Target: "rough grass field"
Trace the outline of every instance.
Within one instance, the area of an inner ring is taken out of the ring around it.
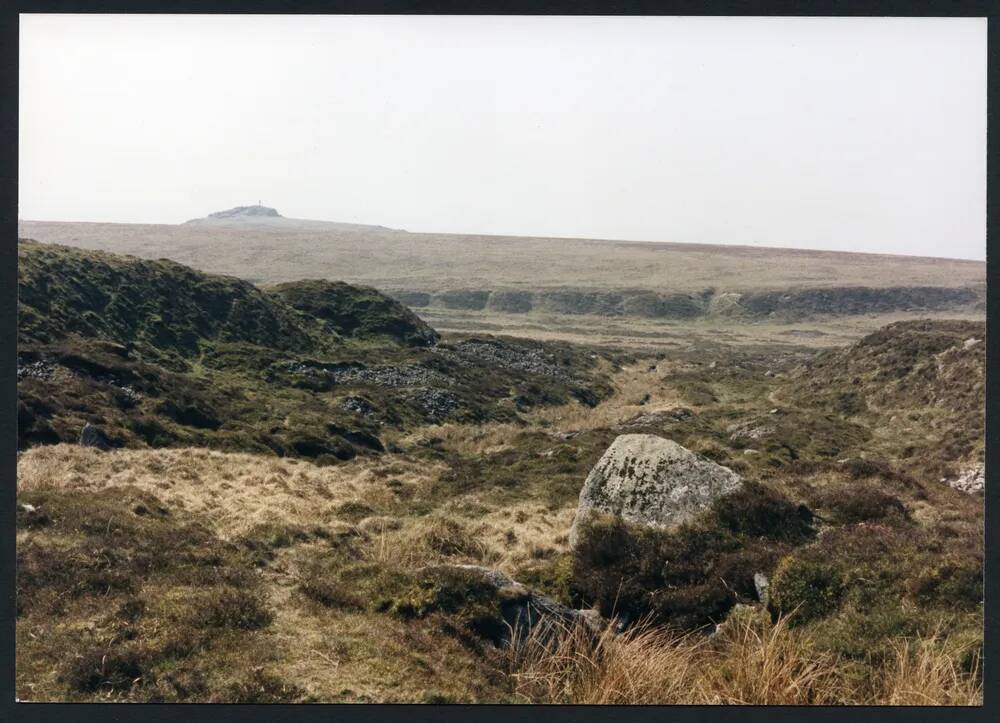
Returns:
[[[19,460],[19,500],[35,511],[19,514],[20,594],[18,692],[24,699],[420,701],[779,703],[975,703],[981,699],[978,665],[981,621],[982,503],[912,469],[801,463],[813,441],[804,435],[796,462],[774,451],[749,456],[728,430],[735,420],[763,412],[782,379],[706,369],[703,363],[664,360],[625,367],[614,373],[614,395],[591,410],[575,402],[531,411],[522,423],[438,424],[385,437],[399,452],[322,467],[308,460],[198,449],[96,450],[67,445],[33,447]],[[462,607],[403,615],[424,566],[444,561],[493,566],[565,600],[578,593],[567,538],[581,479],[618,430],[637,425],[672,425],[673,436],[821,513],[820,536],[785,552],[781,575],[810,574],[811,559],[836,562],[817,573],[843,580],[875,579],[877,586],[843,589],[834,604],[818,608],[808,598],[817,585],[779,587],[782,621],[733,619],[721,638],[646,626],[617,637],[608,632],[594,644],[571,629],[556,641],[529,641],[516,651],[497,651],[463,633]],[[213,574],[236,578],[253,601],[228,601],[226,583],[206,588],[190,567],[146,558],[150,544],[212,557]],[[209,616],[192,628],[188,608],[163,608],[169,600],[187,600],[191,590],[227,609],[247,605],[248,623]],[[827,432],[845,457],[865,438],[833,424]],[[87,578],[52,578],[51,560],[66,556]],[[202,640],[196,652],[171,640]],[[242,657],[247,650],[261,650],[253,666]],[[709,388],[692,402],[692,383]],[[885,449],[887,456],[906,442],[902,437]]]

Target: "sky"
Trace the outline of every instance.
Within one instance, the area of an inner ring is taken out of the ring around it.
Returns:
[[[986,19],[288,16],[21,15],[19,169],[20,219],[173,224],[258,200],[289,217],[384,225],[414,231],[755,245],[984,259],[986,219]]]

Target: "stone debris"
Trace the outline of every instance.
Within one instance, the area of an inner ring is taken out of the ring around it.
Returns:
[[[951,480],[943,479],[942,481],[957,490],[970,494],[985,491],[985,469],[984,465],[977,465],[967,469],[963,472],[955,479]]]
[[[415,404],[427,420],[433,423],[439,423],[445,421],[460,404],[460,399],[455,395],[445,390],[431,388],[416,391],[409,396],[409,400]]]
[[[458,344],[452,349],[437,347],[434,352],[462,366],[479,366],[484,361],[497,367],[567,380],[571,377],[563,368],[554,363],[550,355],[537,348],[509,345],[494,341],[468,340]]]
[[[770,583],[768,578],[764,573],[756,572],[753,577],[754,585],[758,600],[766,606],[769,601],[769,593]]]

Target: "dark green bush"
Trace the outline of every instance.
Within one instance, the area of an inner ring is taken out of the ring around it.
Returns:
[[[779,613],[785,615],[794,615],[793,622],[802,623],[822,617],[837,609],[845,592],[845,583],[840,570],[833,564],[817,562],[792,555],[783,559],[775,571],[770,588],[770,605]]]
[[[719,621],[738,600],[753,601],[757,598],[752,576],[758,571],[769,575],[778,559],[792,547],[788,540],[801,541],[811,531],[794,505],[760,487],[752,487],[747,493],[708,513],[694,523],[667,531],[632,525],[610,516],[596,516],[578,530],[578,540],[572,554],[571,598],[576,605],[595,605],[603,615],[630,621],[647,618],[681,628],[695,628]],[[779,529],[782,522],[791,529]]]
[[[403,618],[425,617],[434,613],[446,614],[475,635],[497,642],[504,638],[509,629],[503,617],[497,588],[478,571],[449,567],[434,567],[425,570],[398,591],[388,603],[387,610]]]
[[[965,560],[959,562],[947,561],[930,567],[921,572],[910,584],[910,592],[917,601],[923,604],[933,604],[950,606],[965,610],[973,610],[984,602],[984,585],[982,560]]]

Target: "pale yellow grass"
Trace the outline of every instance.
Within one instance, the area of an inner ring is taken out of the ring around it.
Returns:
[[[213,451],[200,448],[100,451],[66,444],[33,448],[18,457],[18,488],[23,491],[55,488],[98,489],[120,486],[132,486],[150,492],[167,504],[198,515],[226,540],[237,537],[256,526],[269,523],[326,524],[337,521],[337,509],[346,502],[361,502],[371,506],[391,499],[392,493],[384,483],[389,476],[417,485],[427,484],[439,470],[432,465],[385,458],[359,458],[341,465],[321,467],[302,460]]]
[[[692,634],[681,636],[650,626],[641,626],[617,636],[609,628],[597,635],[580,626],[563,629],[551,637],[533,636],[510,652],[508,663],[517,693],[524,700],[537,703],[596,704],[879,705],[982,705],[982,685],[976,674],[963,672],[947,650],[947,641],[937,636],[898,643],[896,657],[860,676],[832,655],[815,651],[801,635],[789,629],[784,619],[772,624],[755,615],[736,615],[714,639]]]
[[[397,479],[419,491],[431,485],[445,468],[437,465],[397,458],[359,458],[339,465],[321,467],[302,460],[215,451],[201,448],[101,451],[64,444],[32,448],[20,456],[18,463],[19,490],[64,489],[94,490],[130,486],[152,493],[169,506],[193,513],[223,539],[236,539],[262,525],[343,526],[339,510],[346,502],[358,502],[376,509],[400,505],[385,480]],[[473,494],[446,501],[431,515],[420,517],[375,514],[357,524],[368,536],[364,549],[370,558],[413,567],[446,560],[488,564],[511,573],[523,561],[565,550],[566,532],[572,521],[572,507],[554,511],[528,501],[502,505],[489,504]]]

